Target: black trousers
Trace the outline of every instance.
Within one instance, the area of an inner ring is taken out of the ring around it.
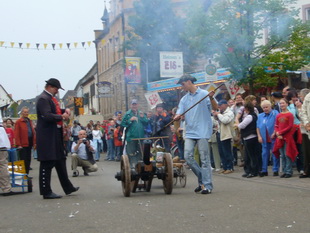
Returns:
[[[66,165],[66,158],[62,158],[64,159],[49,161],[40,161],[39,182],[40,190],[40,194],[43,195],[47,195],[51,193],[52,192],[51,185],[50,187],[52,168],[53,170],[54,166],[57,172],[60,183],[63,189],[66,194],[70,193],[74,191],[74,187],[68,177],[68,175]]]
[[[29,172],[31,161],[31,154],[32,146],[28,146],[30,147],[24,147],[20,150],[19,154],[20,156],[20,160],[24,160],[25,165],[26,173],[29,174]]]

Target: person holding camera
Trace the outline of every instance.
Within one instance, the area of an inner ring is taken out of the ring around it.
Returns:
[[[78,134],[78,140],[74,142],[73,142],[71,150],[72,154],[72,163],[73,177],[75,177],[79,176],[79,172],[77,169],[78,166],[81,166],[84,171],[84,175],[88,177],[88,173],[92,172],[96,172],[98,169],[98,167],[94,159],[93,154],[94,153],[96,152],[97,148],[94,144],[93,141],[89,140],[86,139],[87,135],[85,130],[80,130]]]

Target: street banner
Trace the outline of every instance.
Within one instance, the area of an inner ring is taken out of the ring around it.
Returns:
[[[81,115],[85,114],[84,113],[84,102],[82,97],[74,97],[74,112],[76,116]]]
[[[154,109],[155,108],[157,104],[163,103],[158,93],[159,92],[148,92],[144,94],[146,95],[145,96],[149,105],[151,109]]]
[[[103,98],[112,97],[114,96],[114,92],[113,88],[112,83],[105,81],[97,83],[98,91],[98,98]]]
[[[126,63],[125,74],[124,74],[126,82],[129,84],[140,84],[141,82],[141,75],[140,64],[141,58],[137,57],[126,57],[125,59]]]
[[[181,52],[160,52],[160,77],[163,78],[180,78],[183,74],[183,53]]]
[[[237,86],[237,81],[235,80],[230,80],[226,82],[225,81],[225,85],[230,95],[231,100],[232,99],[235,99],[235,97],[238,93],[242,94],[246,91],[243,88],[238,85]]]

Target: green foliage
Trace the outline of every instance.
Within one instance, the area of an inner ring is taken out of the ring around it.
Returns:
[[[188,20],[184,34],[191,48],[197,53],[201,53],[219,62],[220,66],[229,68],[235,78],[245,83],[250,83],[253,87],[272,86],[276,85],[276,78],[272,77],[264,71],[265,67],[272,65],[270,63],[287,62],[286,67],[299,68],[304,64],[304,60],[296,63],[294,67],[292,62],[288,62],[289,58],[282,58],[284,53],[295,58],[290,60],[296,60],[300,55],[302,49],[306,54],[309,49],[302,48],[297,44],[306,37],[297,39],[299,34],[295,33],[298,22],[295,18],[297,11],[290,6],[295,0],[223,0],[213,1],[213,5],[206,13],[202,6],[202,1],[198,0],[192,0],[192,9],[188,16]],[[266,27],[269,31],[267,43],[263,46],[263,34]],[[274,51],[281,51],[281,56]],[[298,43],[293,46],[292,43]]]

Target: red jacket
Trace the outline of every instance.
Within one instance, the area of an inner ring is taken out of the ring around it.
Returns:
[[[27,147],[29,146],[28,137],[28,131],[27,124],[24,118],[21,118],[17,120],[15,124],[15,132],[14,130],[15,136],[15,141],[16,147],[20,147],[19,146],[23,147]],[[31,144],[36,145],[36,133],[33,126],[32,122],[29,118],[30,125],[32,130],[33,137],[32,139],[33,143]]]
[[[300,129],[298,125],[293,125],[294,119],[294,118],[293,114],[289,113],[281,113],[277,115],[276,119],[275,128],[275,132],[277,132],[284,138],[282,139],[276,138],[275,144],[273,150],[273,152],[277,158],[278,157],[280,156],[280,148],[282,148],[286,143],[286,156],[290,157],[292,161],[296,161],[295,160],[298,154],[298,149],[297,151],[296,143],[301,144],[302,137],[301,134]],[[297,142],[295,142],[294,137],[295,132],[296,134],[297,132]]]

